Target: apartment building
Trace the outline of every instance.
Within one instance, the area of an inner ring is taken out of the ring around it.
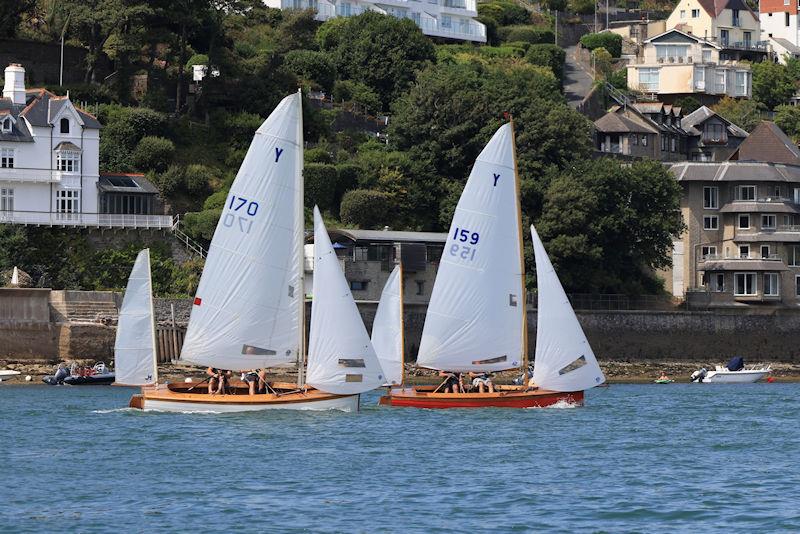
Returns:
[[[411,19],[427,36],[486,43],[486,26],[474,19],[478,16],[476,0],[386,0],[379,2],[371,0],[264,0],[264,4],[269,7],[281,9],[313,9],[317,12],[316,19],[322,21],[337,17],[356,16],[369,10],[393,17]]]
[[[800,22],[798,18],[798,0],[760,0],[759,5],[760,30],[762,35],[768,41],[780,62],[785,63],[785,56],[800,57]]]
[[[672,103],[685,96],[693,96],[703,104],[713,104],[724,96],[749,98],[752,93],[752,75],[749,64],[733,59],[725,59],[724,48],[718,44],[677,29],[671,29],[662,34],[646,40],[639,55],[627,67],[628,88],[644,93],[665,102]]]

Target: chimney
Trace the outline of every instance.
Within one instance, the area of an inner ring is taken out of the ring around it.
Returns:
[[[11,99],[14,104],[25,106],[26,101],[25,82],[25,70],[20,64],[12,63],[5,70],[5,84],[3,90],[3,97]]]

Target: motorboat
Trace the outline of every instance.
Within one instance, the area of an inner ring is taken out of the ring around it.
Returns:
[[[704,368],[694,372],[691,376],[691,381],[701,383],[751,383],[756,382],[764,377],[771,372],[771,366],[756,365],[746,366],[742,357],[735,357],[725,366],[717,365],[714,370],[709,371]]]
[[[115,372],[107,367],[104,362],[98,362],[92,368],[80,367],[73,363],[72,369],[68,371],[65,366],[60,364],[54,375],[43,377],[42,381],[46,384],[51,385],[63,385],[63,384],[76,386],[85,385],[108,385],[114,382],[115,378]]]
[[[20,375],[20,371],[10,370],[0,370],[0,382],[7,380],[8,380],[17,376]]]

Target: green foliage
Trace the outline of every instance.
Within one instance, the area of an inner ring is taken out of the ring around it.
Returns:
[[[490,2],[484,2],[478,3],[478,12],[479,16],[492,19],[500,26],[505,26],[517,24],[526,24],[530,22],[530,15],[527,10],[518,4],[507,0],[494,0]]]
[[[382,105],[387,107],[393,101],[414,81],[416,71],[435,58],[434,48],[430,41],[410,19],[400,19],[371,12],[367,12],[357,16],[345,19],[346,23],[341,24],[337,46],[331,50],[336,64],[337,71],[343,79],[347,79],[364,84],[377,94]]]
[[[358,188],[362,172],[362,168],[357,165],[348,163],[336,165],[336,188],[334,198],[334,205],[339,206],[346,191]]]
[[[609,32],[601,32],[597,33],[592,33],[584,35],[579,39],[582,46],[590,50],[594,50],[597,48],[604,48],[610,53],[613,58],[619,58],[622,50],[622,38],[620,35]]]
[[[613,69],[612,56],[605,48],[599,47],[592,50],[592,55],[594,62],[595,74],[598,74],[607,79],[612,73]]]
[[[689,114],[695,111],[701,107],[700,102],[694,97],[690,96],[686,96],[676,101],[675,105],[682,108],[682,112],[684,116]],[[626,72],[628,70],[622,69]]]
[[[224,137],[229,147],[235,149],[247,149],[251,143],[254,133],[260,126],[265,119],[256,114],[245,112],[231,114],[227,114],[222,119],[224,125],[221,133]]]
[[[221,207],[216,209],[208,209],[198,212],[193,212],[187,213],[183,219],[183,229],[188,235],[194,239],[206,242],[210,242],[212,238],[222,211]]]
[[[533,64],[549,67],[558,79],[563,83],[563,74],[566,54],[563,48],[553,44],[536,44],[529,47],[525,57],[527,61]]]
[[[780,128],[797,144],[800,140],[800,107],[791,105],[780,105],[775,110],[774,123]]]
[[[595,5],[596,0],[567,0],[567,7],[568,11],[579,14],[592,14],[595,9]]]
[[[276,45],[276,51],[280,53],[285,53],[291,50],[315,50],[317,45],[316,35],[319,24],[314,18],[316,14],[314,10],[309,9],[305,10],[293,10],[285,12],[277,29],[275,41]]]
[[[215,173],[209,168],[201,164],[192,164],[187,166],[184,172],[184,180],[187,191],[194,195],[207,194],[215,177]]]
[[[725,119],[744,129],[745,131],[750,132],[757,126],[761,119],[761,113],[763,109],[763,104],[754,100],[744,99],[736,99],[726,96],[711,108]]]
[[[304,161],[307,163],[320,163],[329,164],[334,163],[334,157],[328,146],[318,146],[304,151]]]
[[[340,102],[354,102],[362,105],[375,112],[379,112],[382,106],[379,95],[373,91],[370,87],[363,83],[350,80],[340,80],[335,83],[333,90],[333,99]]]
[[[770,61],[765,61],[752,64],[752,91],[753,99],[758,101],[764,104],[768,110],[774,110],[778,105],[787,104],[796,91],[795,82],[786,66]]]
[[[326,91],[331,91],[336,77],[336,68],[334,62],[327,53],[308,50],[294,50],[287,53],[284,58],[285,66],[300,79],[311,83]]]
[[[149,171],[164,172],[172,161],[175,153],[175,146],[173,142],[162,137],[150,136],[142,138],[137,144],[132,156],[132,163],[140,171]]]
[[[304,182],[305,205],[309,207],[316,205],[323,211],[328,211],[333,210],[337,184],[337,176],[336,167],[330,164],[310,163],[304,166],[303,174]]]
[[[789,73],[790,77],[794,80],[800,80],[800,58],[795,57],[788,54],[784,55],[784,59],[786,63],[786,68]]]
[[[210,66],[210,61],[208,55],[204,54],[195,54],[186,62],[186,72],[191,74],[193,71],[193,65],[201,65]]]
[[[627,83],[627,67],[612,71],[607,77],[607,80],[612,86],[621,91],[627,91],[628,88]]]
[[[503,27],[498,29],[498,35],[501,40],[507,42],[525,42],[533,44],[543,44],[554,43],[554,34],[552,30],[529,25],[516,25]]]
[[[580,292],[633,293],[657,291],[658,285],[650,273],[654,270],[669,266],[673,236],[680,234],[683,229],[679,203],[681,190],[671,173],[658,161],[636,162],[628,166],[611,159],[584,161],[556,176],[547,189],[544,206],[537,228],[567,290]]]
[[[155,182],[162,196],[168,197],[183,187],[185,183],[185,169],[178,165],[170,165],[166,171],[157,176]]]
[[[316,40],[320,49],[328,51],[336,49],[338,47],[340,40],[340,35],[343,29],[347,24],[347,18],[342,17],[338,17],[327,20],[319,27],[316,34]]]
[[[345,193],[342,199],[340,211],[341,220],[344,224],[357,226],[363,229],[370,229],[384,226],[390,220],[385,216],[392,208],[390,201],[391,197],[388,193],[365,189],[355,189]]]

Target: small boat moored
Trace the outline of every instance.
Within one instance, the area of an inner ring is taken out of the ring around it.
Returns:
[[[0,382],[13,378],[21,374],[19,371],[11,370],[0,370]]]
[[[692,382],[703,383],[753,383],[763,378],[772,371],[770,365],[765,366],[761,365],[746,366],[743,357],[735,357],[730,360],[726,366],[717,365],[714,370],[708,371],[704,368],[694,372],[690,377]]]

